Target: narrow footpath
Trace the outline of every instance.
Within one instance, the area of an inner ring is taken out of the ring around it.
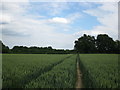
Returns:
[[[77,78],[76,85],[76,89],[80,88],[78,89],[83,88],[82,78],[82,74],[80,70],[80,67],[78,61],[77,62]]]

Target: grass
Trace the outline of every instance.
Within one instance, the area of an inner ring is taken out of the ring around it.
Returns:
[[[73,88],[75,87],[76,77],[76,59],[80,61],[80,68],[82,72],[83,81],[85,88],[116,88],[119,86],[118,83],[118,55],[116,54],[80,54],[79,56],[68,54],[3,54],[2,57],[2,73],[3,85],[2,83],[3,88]]]
[[[118,55],[116,54],[80,54],[80,67],[82,68],[84,83],[87,88],[118,88]]]
[[[49,71],[51,68],[59,63],[66,57],[71,56],[69,55],[55,55],[39,54],[4,54],[3,57],[3,61],[2,66],[3,64],[2,68],[3,66],[2,74],[3,84],[3,88],[20,88],[26,86],[24,85],[28,83],[32,80],[35,79],[40,75],[45,72]]]
[[[76,77],[75,79],[76,75],[76,55],[75,55],[71,57],[66,59],[61,63],[57,65],[54,67],[53,68],[53,69],[45,73],[40,76],[35,80],[31,81],[27,86],[26,84],[26,88],[73,88],[75,87]]]

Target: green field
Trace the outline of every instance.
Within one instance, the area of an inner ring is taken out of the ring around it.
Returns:
[[[102,88],[117,88],[118,86],[118,55],[112,54],[107,55],[109,54],[80,54],[80,66],[83,73],[83,77],[84,85],[87,87],[92,88],[90,87],[99,88],[97,87]]]
[[[116,54],[80,54],[79,56],[74,54],[75,55],[69,54],[3,54],[2,57],[2,74],[3,84],[3,88],[75,88],[76,78],[77,80],[76,73],[76,64],[77,60],[80,61],[80,68],[82,72],[83,81],[85,89],[86,88],[92,88],[90,87],[97,88],[117,88],[118,86],[118,55]]]

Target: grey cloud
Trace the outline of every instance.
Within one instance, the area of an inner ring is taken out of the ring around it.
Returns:
[[[15,36],[20,37],[29,37],[31,35],[29,34],[24,33],[20,33],[10,30],[5,29],[3,30],[2,28],[2,34],[5,35],[9,36],[13,36],[17,37]]]
[[[7,22],[0,22],[0,26],[2,24],[10,24]]]

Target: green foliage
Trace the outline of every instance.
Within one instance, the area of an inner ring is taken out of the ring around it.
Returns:
[[[116,40],[115,43],[115,47],[114,51],[120,54],[120,41],[118,40]]]
[[[32,47],[20,46],[15,46],[11,49],[11,53],[13,53],[17,54],[15,53],[20,54],[66,54],[75,53],[75,51],[74,50],[70,50],[58,49],[52,49],[52,47],[48,46],[50,47],[35,47],[37,46]]]
[[[63,62],[56,66],[51,70],[43,74],[35,80],[31,81],[27,86],[26,84],[26,88],[73,88],[75,87],[76,77],[75,79],[76,75],[76,62],[75,58],[76,60],[76,55],[73,56],[64,60]]]
[[[79,40],[75,41],[74,49],[79,53],[120,53],[120,41],[118,40],[115,41],[110,37],[106,34],[99,34],[97,37],[97,39],[94,38],[94,36],[92,36],[84,34],[84,35],[77,39]]]
[[[98,50],[100,53],[113,53],[115,48],[115,43],[113,39],[107,35],[105,34],[101,34],[97,36],[97,41],[96,39],[97,43],[96,41]]]
[[[84,34],[83,36],[78,39],[78,41],[75,41],[75,47],[74,45],[75,49],[76,50],[78,51],[76,52],[85,53],[95,53],[96,51],[95,42],[95,38],[92,36]]]
[[[4,45],[1,40],[0,42],[0,53],[9,53],[10,52],[9,47]]]
[[[64,61],[64,59],[68,58],[69,57],[71,56],[69,55],[59,55],[61,54],[57,55],[53,55],[49,54],[50,55],[44,54],[3,54],[2,57],[3,60],[2,65],[3,68],[2,73],[3,84],[3,88],[19,88],[23,87],[31,81],[35,79],[42,74],[50,70],[55,66],[59,64]]]
[[[60,49],[54,49],[50,46],[46,47],[41,47],[33,46],[29,47],[25,46],[15,46],[11,49],[9,49],[9,47],[3,44],[1,40],[0,41],[0,53],[5,53],[18,54],[74,54],[77,52],[74,50],[70,50],[66,49],[68,50]]]
[[[84,84],[86,87],[87,88],[118,88],[118,55],[116,54],[102,54],[104,55],[100,54],[80,54],[80,66],[83,73],[83,78]]]

